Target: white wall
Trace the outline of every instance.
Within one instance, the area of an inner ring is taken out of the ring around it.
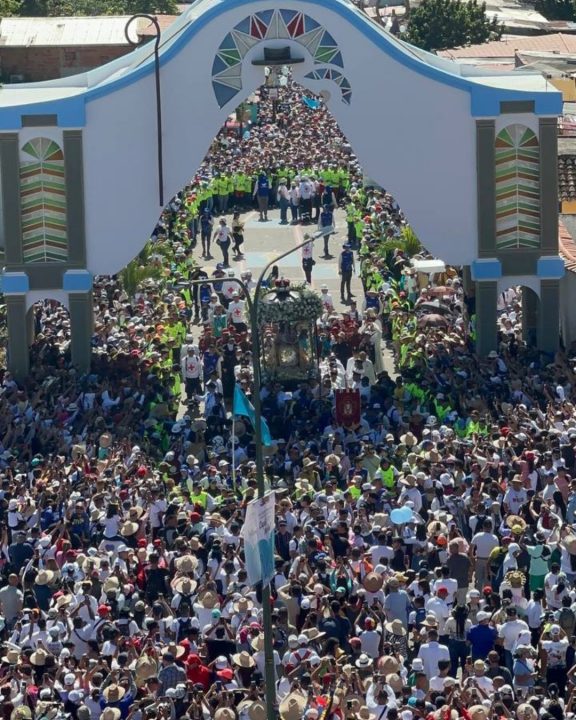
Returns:
[[[280,6],[301,10],[322,23],[338,42],[344,56],[344,74],[352,85],[352,105],[342,103],[339,88],[330,81],[304,81],[303,76],[313,67],[310,61],[295,67],[296,79],[317,92],[325,88],[332,94],[327,104],[351,143],[367,175],[394,194],[427,249],[451,264],[468,264],[476,255],[476,185],[475,122],[470,116],[470,94],[430,80],[396,63],[338,14],[301,1],[285,1]],[[153,75],[88,104],[84,142],[88,269],[95,274],[116,273],[137,254],[147,240],[159,214],[157,186],[155,93]],[[226,11],[194,37],[181,52],[162,68],[165,198],[166,202],[191,179],[216,132],[236,105],[262,82],[263,70],[252,67],[246,57],[243,70],[243,91],[226,108],[218,108],[211,84],[212,59],[227,31],[251,13],[280,5],[260,3]],[[308,55],[298,43],[293,43],[294,55]],[[287,41],[276,41],[276,45],[293,44]]]

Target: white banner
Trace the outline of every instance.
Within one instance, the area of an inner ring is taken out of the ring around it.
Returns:
[[[261,582],[263,586],[268,585],[274,576],[274,544],[275,522],[275,494],[273,490],[260,499],[256,499],[248,503],[245,520],[241,533],[244,540],[246,566],[249,582],[253,585]]]

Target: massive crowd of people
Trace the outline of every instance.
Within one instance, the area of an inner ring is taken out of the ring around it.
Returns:
[[[474,300],[464,279],[451,267],[430,274],[418,272],[419,249],[396,202],[383,189],[366,186],[352,151],[324,107],[310,110],[293,87],[281,91],[280,104],[260,93],[256,122],[220,133],[194,180],[164,211],[147,252],[148,273],[131,289],[126,277],[98,278],[94,294],[96,320],[91,373],[82,376],[69,364],[69,324],[65,310],[48,301],[37,306],[31,377],[19,384],[4,370],[0,395],[0,641],[0,714],[7,720],[177,720],[261,720],[265,717],[262,588],[249,585],[242,533],[247,504],[257,494],[254,430],[247,418],[236,418],[232,436],[231,401],[236,384],[250,397],[255,392],[245,304],[222,261],[209,278],[200,256],[210,256],[210,241],[234,241],[237,254],[242,252],[242,209],[256,206],[265,220],[270,205],[278,205],[286,222],[318,223],[326,207],[348,222],[345,248],[362,280],[364,297],[344,297],[345,310],[338,313],[327,290],[322,291],[323,313],[317,324],[319,375],[291,389],[270,381],[259,392],[274,443],[265,450],[266,484],[275,491],[275,560],[271,592],[276,692],[281,720],[304,718],[376,720],[495,720],[561,720],[572,716],[576,670],[576,426],[573,358],[566,352],[545,358],[522,341],[520,296],[513,289],[501,297],[499,349],[484,360],[474,354]],[[360,421],[346,428],[335,419],[336,390],[358,389],[361,403]],[[393,351],[397,373],[386,373],[381,355],[384,340]],[[231,230],[222,233],[219,215],[227,212]],[[217,282],[190,286],[201,278]]]

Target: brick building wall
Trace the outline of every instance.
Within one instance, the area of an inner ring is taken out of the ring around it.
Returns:
[[[95,68],[126,54],[132,50],[131,45],[101,45],[65,47],[0,47],[0,77],[3,82],[10,82],[11,76],[18,75],[23,76],[24,82],[33,82],[53,79],[78,73]]]

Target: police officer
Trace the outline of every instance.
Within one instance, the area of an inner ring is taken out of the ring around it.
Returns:
[[[339,273],[341,277],[341,303],[350,302],[354,296],[351,292],[351,282],[352,276],[355,271],[355,264],[353,252],[349,243],[345,243],[339,259]],[[345,290],[347,296],[345,300]]]

